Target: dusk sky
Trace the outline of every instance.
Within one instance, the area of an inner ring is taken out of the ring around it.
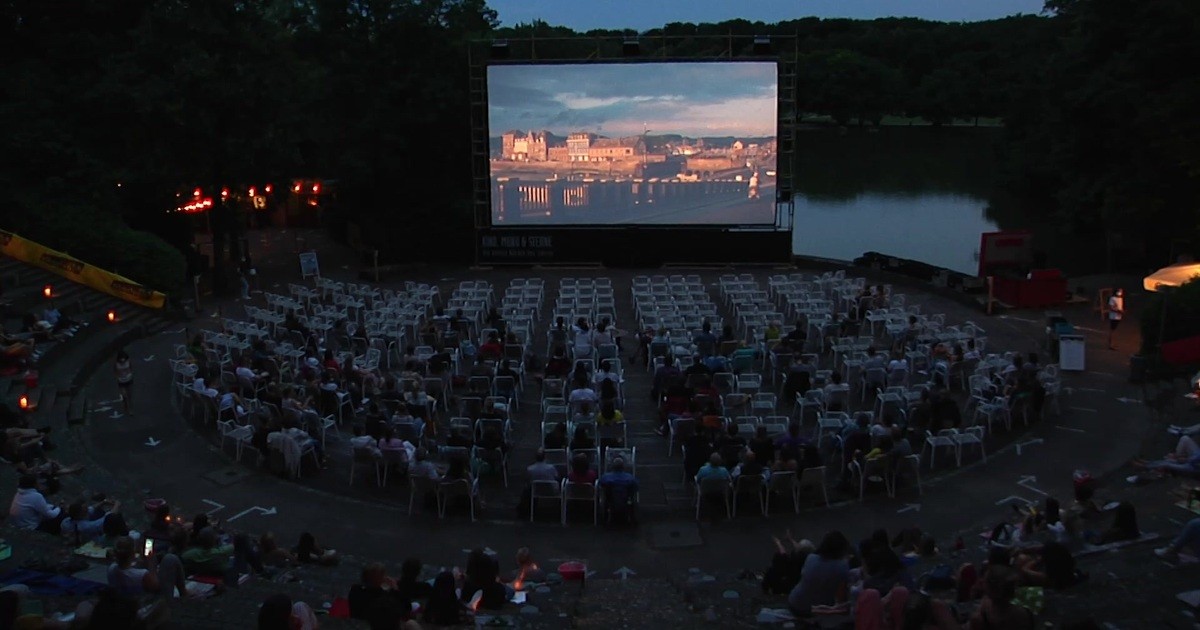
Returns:
[[[774,136],[776,127],[777,73],[775,63],[750,62],[690,63],[618,63],[575,65],[492,65],[488,69],[490,135],[495,137],[508,130],[548,130],[562,137],[573,131],[588,131],[611,137],[637,135],[648,129],[651,134],[679,133],[688,136]]]
[[[1021,13],[1036,14],[1042,11],[1044,0],[669,0],[488,0],[488,5],[497,11],[503,25],[508,26],[540,19],[550,24],[566,26],[576,30],[633,28],[641,32],[673,22],[717,22],[738,18],[754,21],[772,22],[807,17],[872,19],[882,17],[914,17],[945,21],[975,21],[998,18]]]

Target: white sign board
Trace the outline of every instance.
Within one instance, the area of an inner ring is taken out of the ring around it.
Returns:
[[[314,251],[299,253],[299,258],[302,278],[307,278],[316,276],[319,277],[319,267],[317,253]]]
[[[1081,335],[1076,335],[1064,334],[1059,336],[1059,365],[1061,370],[1066,371],[1081,371],[1085,370],[1085,337]]]

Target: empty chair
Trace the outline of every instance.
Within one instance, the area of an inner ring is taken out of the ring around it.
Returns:
[[[409,480],[410,490],[410,496],[408,508],[408,515],[412,516],[414,502],[419,496],[423,501],[426,496],[437,495],[440,487],[440,481],[436,479],[431,479],[426,477],[410,476]],[[440,498],[436,500],[439,507],[439,517],[441,516],[440,505]]]
[[[956,462],[959,467],[962,463],[962,454],[965,446],[978,445],[982,460],[986,462],[987,458],[983,440],[984,430],[982,426],[973,426],[958,432],[951,437],[955,440],[956,458]]]
[[[944,429],[939,431],[936,435],[929,431],[926,431],[926,439],[922,451],[922,457],[926,449],[930,449],[930,460],[931,470],[935,465],[936,452],[938,448],[949,448],[955,455],[957,462],[958,447],[958,443],[955,437],[957,430],[953,429]]]
[[[791,498],[796,513],[799,514],[799,488],[795,471],[778,471],[771,474],[765,489],[765,501],[763,507],[764,516],[769,515],[772,497],[777,494]]]
[[[475,503],[477,496],[477,485],[466,479],[439,482],[437,490],[437,494],[439,518],[444,518],[447,505],[453,498],[466,497],[469,506],[471,521],[475,522]]]
[[[797,498],[801,493],[810,492],[823,499],[826,506],[829,507],[829,501],[826,482],[826,466],[806,468],[801,472],[799,480],[796,487],[796,492]]]
[[[587,503],[591,505],[594,525],[598,523],[598,495],[596,485],[592,483],[574,483],[564,478],[561,488],[561,518],[562,526],[566,525],[568,513],[568,504],[573,503]]]
[[[563,486],[558,482],[549,480],[534,480],[530,482],[530,512],[529,516],[530,522],[534,521],[537,502],[539,499],[544,500],[562,500],[562,490]],[[560,505],[560,516],[562,510]]]
[[[894,498],[901,478],[906,474],[911,474],[916,484],[918,495],[922,494],[920,478],[920,456],[916,454],[912,454],[898,459],[890,470],[886,479],[889,486],[889,495]]]
[[[773,414],[777,408],[778,402],[776,394],[761,392],[754,394],[751,403],[751,410],[755,415],[764,416],[768,416]]]

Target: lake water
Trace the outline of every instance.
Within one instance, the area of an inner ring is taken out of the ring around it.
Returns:
[[[927,193],[909,196],[883,193],[866,193],[845,201],[814,199],[800,196],[795,197],[795,224],[793,230],[793,252],[797,254],[850,261],[869,251],[915,260],[972,275],[976,274],[981,233],[998,230],[997,225],[986,217],[986,201],[966,195]]]
[[[793,253],[849,261],[869,251],[915,260],[974,275],[981,233],[1001,229],[989,211],[998,205],[995,149],[1001,130],[981,128],[892,127],[877,131],[820,129],[800,131],[797,144],[797,172],[793,242]]]

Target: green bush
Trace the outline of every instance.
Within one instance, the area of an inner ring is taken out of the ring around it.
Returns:
[[[1161,333],[1163,342],[1168,342],[1200,334],[1200,278],[1194,278],[1176,289],[1155,293],[1143,313],[1141,321],[1142,343],[1142,354],[1148,356],[1157,354]]]
[[[183,283],[186,267],[182,253],[154,235],[129,228],[115,215],[89,208],[74,206],[60,206],[57,210],[23,215],[12,228],[19,235],[103,269],[117,273],[153,289],[168,293],[178,292]]]

